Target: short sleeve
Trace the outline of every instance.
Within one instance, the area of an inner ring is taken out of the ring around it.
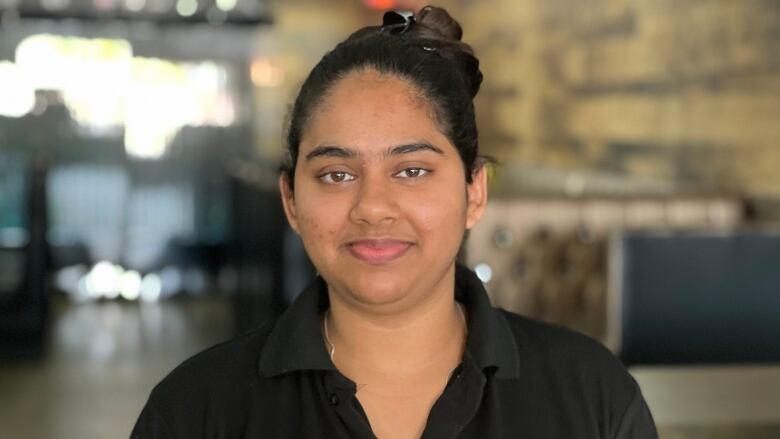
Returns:
[[[635,383],[635,390],[634,395],[625,412],[621,420],[617,431],[613,437],[615,439],[658,439],[658,435],[656,429],[651,413],[643,398],[639,387]]]
[[[130,437],[132,439],[169,439],[173,437],[169,433],[164,418],[157,408],[155,402],[153,392],[137,420]]]

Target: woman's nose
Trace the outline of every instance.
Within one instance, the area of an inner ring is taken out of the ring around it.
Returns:
[[[360,180],[359,187],[350,212],[350,220],[356,223],[360,223],[373,226],[385,225],[392,224],[398,217],[398,205],[393,192],[390,186],[391,183],[387,181],[380,176],[366,176]]]

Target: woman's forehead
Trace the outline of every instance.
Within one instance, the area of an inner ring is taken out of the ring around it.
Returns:
[[[409,80],[390,73],[381,73],[372,69],[361,69],[350,73],[332,84],[314,109],[312,117],[317,117],[339,109],[359,111],[372,107],[376,110],[393,111],[397,109],[428,111],[431,106],[422,91]]]
[[[372,151],[382,153],[393,146],[420,143],[426,143],[446,149],[450,142],[440,130],[429,109],[413,86],[406,81],[391,75],[380,74],[372,71],[349,74],[337,83],[313,112],[301,142],[301,155],[306,155],[307,151],[323,145],[332,145],[350,148],[367,154]]]

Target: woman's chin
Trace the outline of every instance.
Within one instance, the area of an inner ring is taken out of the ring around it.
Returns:
[[[344,302],[371,312],[383,313],[388,312],[397,312],[407,307],[413,306],[434,290],[441,281],[440,275],[446,276],[447,271],[446,267],[437,267],[414,258],[415,253],[408,253],[402,258],[391,263],[378,265],[369,265],[355,259],[340,265],[330,265],[338,270],[327,273],[323,271],[332,293],[338,294]]]
[[[400,276],[396,273],[365,273],[351,278],[338,293],[345,295],[344,299],[358,306],[367,308],[377,312],[394,309],[398,306],[403,304],[409,296],[414,294],[412,286],[408,277]]]

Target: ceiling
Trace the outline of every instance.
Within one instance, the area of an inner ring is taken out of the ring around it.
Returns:
[[[162,23],[208,23],[216,25],[224,24],[253,26],[271,23],[269,0],[0,0],[0,27],[13,21],[37,19],[56,20],[72,19],[88,21],[136,21]]]

